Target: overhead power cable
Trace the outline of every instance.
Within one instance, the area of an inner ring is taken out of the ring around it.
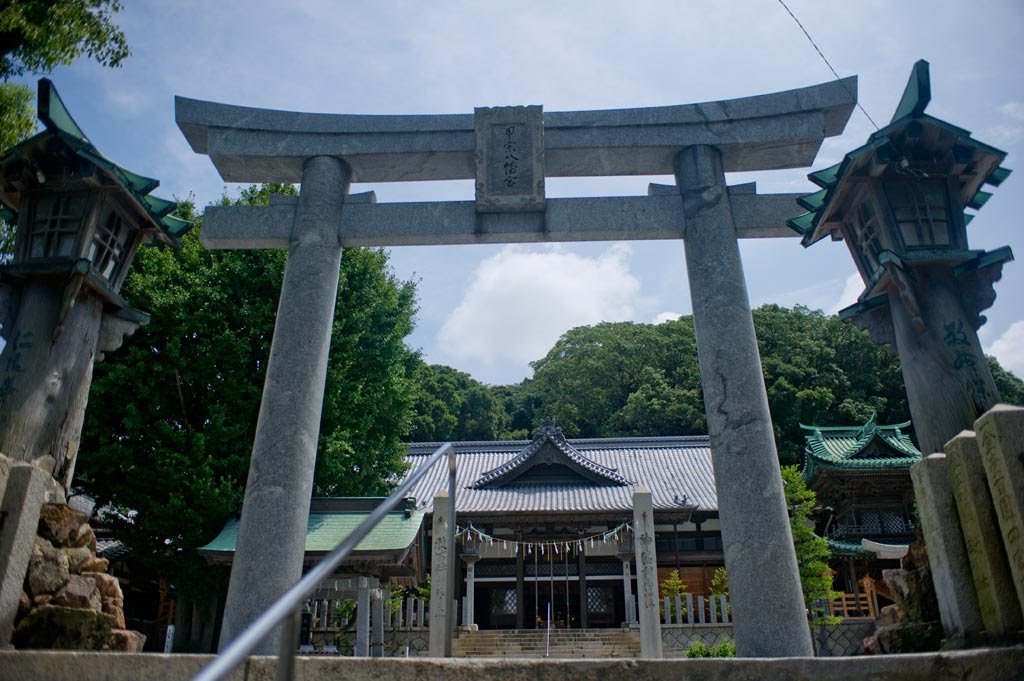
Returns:
[[[807,38],[810,43],[838,81],[843,85],[852,98],[856,99],[854,93],[850,92],[838,73],[825,56],[822,51],[815,42],[807,30],[796,16],[783,0],[778,0],[779,4],[783,7],[792,18]],[[879,127],[857,99],[856,105],[875,128],[878,132]]]

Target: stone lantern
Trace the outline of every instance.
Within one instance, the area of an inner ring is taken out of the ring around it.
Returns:
[[[102,155],[73,120],[49,79],[39,81],[38,115],[46,129],[0,155],[0,200],[4,219],[17,227],[13,257],[0,267],[0,328],[6,342],[0,357],[0,453],[15,460],[33,463],[49,471],[65,493],[71,482],[93,362],[120,345],[123,336],[149,320],[146,315],[128,307],[119,292],[139,244],[155,239],[174,244],[190,224],[171,215],[177,204],[148,195],[159,183],[124,169]]]
[[[930,100],[929,65],[924,60],[917,62],[891,124],[869,136],[867,144],[847,154],[840,163],[807,176],[823,189],[798,200],[809,212],[788,222],[801,236],[805,248],[826,237],[845,241],[865,285],[857,303],[841,311],[839,316],[869,331],[874,341],[894,347],[899,356],[921,451],[926,453],[942,451],[944,444],[1000,399],[976,333],[986,318],[980,314],[996,300],[993,285],[1000,277],[1002,264],[1014,258],[1008,246],[989,252],[969,249],[967,227],[973,217],[964,209],[980,209],[991,196],[981,186],[1001,184],[1011,172],[1001,166],[1006,153],[973,139],[968,131],[923,113]]]
[[[172,216],[177,204],[148,195],[159,182],[133,173],[109,161],[92,144],[70,116],[50,80],[39,82],[38,115],[46,129],[0,155],[0,216],[16,229],[13,255],[0,263],[0,330],[5,342],[0,355],[0,510],[4,514],[0,558],[0,648],[11,640],[30,561],[39,546],[59,552],[63,535],[36,537],[57,518],[71,519],[80,536],[85,518],[64,504],[71,485],[94,362],[121,345],[123,337],[148,321],[148,316],[127,306],[119,293],[139,244],[155,239],[174,244],[190,225]],[[103,613],[90,608],[76,621],[58,618],[46,599],[33,603],[17,628],[20,645],[51,647],[57,639],[90,649],[104,644],[110,625],[105,618],[115,614],[104,597]],[[73,574],[50,585],[62,590],[64,581],[85,587],[95,583]],[[104,570],[94,555],[74,570]],[[37,579],[33,592],[44,587]]]

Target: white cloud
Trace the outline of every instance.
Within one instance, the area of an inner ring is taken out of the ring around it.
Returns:
[[[838,300],[832,308],[827,311],[830,314],[836,314],[842,309],[855,303],[858,297],[864,291],[864,285],[859,273],[854,273],[847,278],[842,292]]]
[[[1019,377],[1024,377],[1024,320],[1015,322],[1000,336],[995,340],[987,350],[988,353],[995,356],[1003,367]]]
[[[1006,103],[999,107],[999,112],[1015,120],[1024,122],[1024,102],[1011,101]]]
[[[444,322],[438,334],[441,352],[454,360],[479,360],[489,364],[500,362],[517,364],[525,371],[528,362],[543,357],[562,333],[575,326],[631,319],[640,293],[640,282],[629,270],[631,251],[630,246],[616,244],[596,257],[590,258],[555,248],[540,251],[510,246],[481,262],[474,272],[461,301]]]
[[[664,311],[657,314],[653,322],[655,324],[659,324],[679,319],[682,315],[682,313],[668,311]]]

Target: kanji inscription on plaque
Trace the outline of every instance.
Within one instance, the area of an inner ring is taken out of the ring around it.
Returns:
[[[543,127],[543,111],[541,106],[475,108],[476,164],[476,203],[478,212],[491,212],[544,211]]]

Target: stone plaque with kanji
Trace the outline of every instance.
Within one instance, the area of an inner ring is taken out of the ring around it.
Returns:
[[[541,106],[475,108],[476,166],[476,205],[479,212],[543,211],[545,206],[544,188],[543,111]]]

